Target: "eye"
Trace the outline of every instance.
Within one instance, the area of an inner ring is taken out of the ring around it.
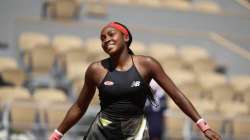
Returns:
[[[108,34],[111,38],[112,37],[116,34],[116,31],[114,30],[110,31],[109,30]]]
[[[108,31],[106,32],[108,33],[101,34],[100,39],[101,41],[105,41],[107,37],[112,37],[118,32],[115,30],[110,30]]]
[[[100,41],[104,41],[106,38],[106,36],[105,35],[101,35],[100,39],[102,40]]]

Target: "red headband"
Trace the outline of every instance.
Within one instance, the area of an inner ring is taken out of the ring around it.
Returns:
[[[129,35],[128,30],[121,25],[114,22],[112,22],[105,26],[106,27],[112,27],[120,31],[124,34],[128,36]]]

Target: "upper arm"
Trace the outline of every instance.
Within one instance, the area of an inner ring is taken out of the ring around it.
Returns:
[[[93,63],[89,65],[85,73],[84,84],[81,91],[79,96],[76,102],[81,108],[84,108],[88,106],[92,99],[94,95],[96,88],[97,84],[96,83],[96,74],[94,73],[98,73],[98,67],[96,63]]]
[[[163,88],[166,93],[167,93],[172,97],[176,96],[176,92],[177,94],[179,91],[179,90],[171,79],[166,73],[163,69],[159,62],[153,58],[152,57],[148,57],[146,62],[147,64],[148,69],[149,67],[149,73],[154,80]]]

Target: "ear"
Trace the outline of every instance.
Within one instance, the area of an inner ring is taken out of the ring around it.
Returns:
[[[129,40],[129,36],[128,35],[124,35],[123,38],[125,42],[128,42]]]

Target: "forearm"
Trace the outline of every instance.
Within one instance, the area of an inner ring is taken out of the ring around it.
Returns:
[[[85,112],[87,110],[85,109],[82,110],[76,103],[74,104],[73,104],[71,108],[68,111],[64,119],[60,125],[59,126],[57,130],[63,134],[67,132],[72,126],[78,122]]]
[[[172,98],[179,108],[188,116],[195,122],[199,120],[198,119],[202,118],[201,117],[197,111],[189,100],[188,97],[187,99],[183,93],[180,92],[182,91],[177,91],[178,94],[175,94],[174,98],[173,96]]]

